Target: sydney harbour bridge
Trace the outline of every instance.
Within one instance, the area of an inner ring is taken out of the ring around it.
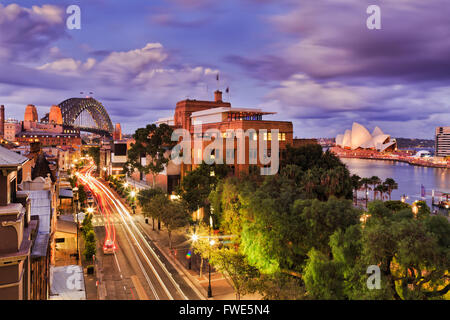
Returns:
[[[105,136],[111,136],[114,129],[110,118],[104,106],[98,101],[90,97],[85,98],[71,98],[64,101],[59,104],[61,111],[64,125],[76,128],[81,131],[89,132]],[[49,122],[49,114],[48,114],[40,120],[43,122]]]

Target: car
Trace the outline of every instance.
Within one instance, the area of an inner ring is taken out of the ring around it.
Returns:
[[[111,240],[107,240],[104,245],[103,248],[103,252],[105,255],[110,254],[114,254],[116,247],[113,241]]]

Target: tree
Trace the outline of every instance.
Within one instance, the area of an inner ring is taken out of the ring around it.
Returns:
[[[87,154],[93,158],[94,162],[98,169],[100,166],[100,147],[90,147],[87,152]]]
[[[92,231],[93,229],[92,219],[93,215],[88,213],[89,214],[86,214],[81,224],[82,228],[83,236],[86,238],[89,231]]]
[[[83,208],[87,199],[87,197],[84,186],[80,184],[78,187],[78,199],[82,208]]]
[[[319,144],[311,144],[297,148],[289,146],[288,145],[280,165],[280,169],[281,174],[290,179],[295,181],[296,185],[301,188],[305,196],[312,199],[316,198],[325,201],[331,196],[344,197],[351,200],[353,194],[352,181],[350,177],[350,173],[345,165],[341,162],[339,158],[329,151],[324,152]]]
[[[373,196],[374,201],[376,198],[376,191],[377,193],[376,187],[382,183],[381,179],[377,176],[373,176],[369,179],[370,181],[371,186],[372,184],[372,190],[374,191]]]
[[[361,180],[361,184],[364,188],[365,196],[366,208],[368,205],[368,195],[370,188],[371,180],[368,178],[362,178]]]
[[[185,205],[182,201],[178,200],[174,200],[172,201],[168,200],[163,202],[162,201],[163,205],[161,213],[161,220],[164,224],[168,233],[169,245],[170,249],[172,249],[172,232],[177,229],[185,226],[189,223],[190,217]]]
[[[95,234],[93,230],[89,230],[86,234],[85,239],[85,246],[84,253],[86,260],[92,260],[93,255],[97,254],[96,253],[96,241]]]
[[[326,170],[341,166],[345,167],[338,157],[328,150],[324,153],[320,144],[308,144],[307,145],[296,148],[289,145],[286,146],[285,154],[280,163],[280,170],[288,165],[295,165],[299,167],[304,171],[305,171],[313,167],[317,167],[322,168]]]
[[[155,230],[155,226],[154,219],[160,219],[160,215],[163,209],[164,203],[168,200],[166,195],[164,191],[160,188],[155,188],[151,189],[144,189],[140,191],[137,195],[137,199],[143,211],[144,217],[152,217],[152,229]]]
[[[353,197],[356,204],[357,204],[357,194],[358,190],[362,187],[361,177],[355,174],[354,173],[351,177],[351,182],[353,190]]]
[[[224,247],[213,251],[211,257],[211,263],[216,270],[220,271],[223,275],[229,279],[233,286],[236,295],[236,299],[239,300],[241,296],[249,293],[253,293],[256,289],[253,283],[259,274],[256,268],[248,264],[245,256],[233,249],[227,248]]]
[[[448,270],[450,263],[450,254],[449,243],[442,236],[450,231],[450,224],[447,219],[431,220],[435,218],[425,214],[428,212],[425,202],[421,204],[423,213],[415,217],[411,215],[404,215],[400,220],[397,216],[407,208],[394,215],[388,208],[383,209],[384,205],[380,202],[376,202],[369,209],[371,215],[364,229],[362,236],[363,250],[362,258],[367,265],[379,265],[391,297],[395,299],[426,299],[443,297],[450,289]]]
[[[388,187],[384,184],[380,184],[378,185],[374,188],[374,190],[375,192],[380,194],[380,200],[383,200],[383,194],[388,192]]]
[[[384,202],[384,206],[391,210],[395,213],[399,212],[405,209],[409,209],[410,213],[411,211],[411,207],[408,203],[400,201],[401,200],[391,200]]]
[[[68,172],[69,176],[69,179],[68,179],[71,185],[72,189],[76,187],[77,185],[77,180],[78,180],[76,175],[72,175],[72,174]]]
[[[219,180],[227,176],[229,167],[224,164],[220,164],[208,165],[204,162],[195,169],[187,173],[187,175],[182,180],[178,193],[186,203],[190,212],[194,212],[200,208],[206,208],[209,204],[209,196],[212,190],[214,190]]]
[[[171,140],[173,129],[165,123],[158,126],[152,124],[145,127],[145,128],[138,128],[133,136],[136,142],[132,144],[128,152],[128,160],[124,167],[125,172],[129,174],[136,170],[143,174],[147,174],[151,173],[153,177],[153,188],[155,185],[155,176],[164,170],[164,167],[169,163],[169,158],[165,154],[177,143]],[[147,158],[147,164],[143,165],[141,161],[143,157]]]
[[[264,300],[295,300],[306,299],[306,290],[304,286],[304,282],[299,278],[283,272],[277,272],[279,273],[267,274],[260,274],[259,278],[255,282],[256,290],[262,295]]]
[[[215,190],[212,191],[209,197],[210,204],[214,209],[215,225],[226,234],[236,236],[238,242],[242,230],[243,221],[241,209],[248,204],[244,201],[248,199],[253,192],[255,187],[253,181],[246,179],[242,180],[236,177],[230,177],[219,181]]]
[[[341,300],[345,299],[344,278],[341,270],[342,268],[341,264],[328,258],[328,256],[319,251],[312,249],[308,255],[309,257],[308,262],[305,268],[304,278],[305,286],[309,295],[314,299],[337,300]]]
[[[392,191],[398,189],[398,185],[396,181],[395,180],[391,178],[387,178],[384,182],[383,184],[387,187],[387,192],[389,196],[389,200],[391,200],[391,195]]]
[[[331,249],[329,245],[329,241],[330,237],[335,231],[340,229],[344,230],[350,226],[359,224],[361,212],[353,207],[351,201],[339,199],[332,197],[326,202],[315,200],[310,201],[298,200],[294,202],[293,211],[299,215],[304,220],[304,229],[301,231],[304,236],[304,244],[308,250],[313,248],[327,255],[331,254]]]

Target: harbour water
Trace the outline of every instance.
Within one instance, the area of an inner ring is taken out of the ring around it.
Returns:
[[[446,169],[426,167],[414,166],[407,163],[391,161],[375,160],[348,158],[342,158],[341,161],[346,164],[352,175],[356,174],[361,177],[368,177],[377,176],[381,179],[392,178],[398,183],[399,189],[392,192],[392,200],[400,200],[401,196],[405,194],[408,198],[406,202],[411,203],[416,200],[422,200],[421,193],[421,185],[424,186],[426,195],[425,199],[430,207],[431,206],[432,190],[450,193],[450,170]],[[440,197],[435,197],[435,201],[439,201]],[[371,197],[374,192],[370,192]],[[448,214],[447,210],[444,212]]]

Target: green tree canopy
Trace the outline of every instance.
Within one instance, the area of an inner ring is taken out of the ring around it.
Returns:
[[[124,167],[125,172],[132,173],[135,169],[144,174],[152,173],[155,176],[164,170],[164,166],[169,162],[169,157],[166,156],[166,152],[174,146],[176,142],[170,140],[173,130],[171,127],[166,124],[162,124],[158,126],[154,124],[150,124],[143,128],[138,128],[133,136],[135,140],[128,151],[128,160]],[[142,165],[141,158],[147,158],[147,163]],[[155,184],[155,180],[153,176],[153,186]]]

